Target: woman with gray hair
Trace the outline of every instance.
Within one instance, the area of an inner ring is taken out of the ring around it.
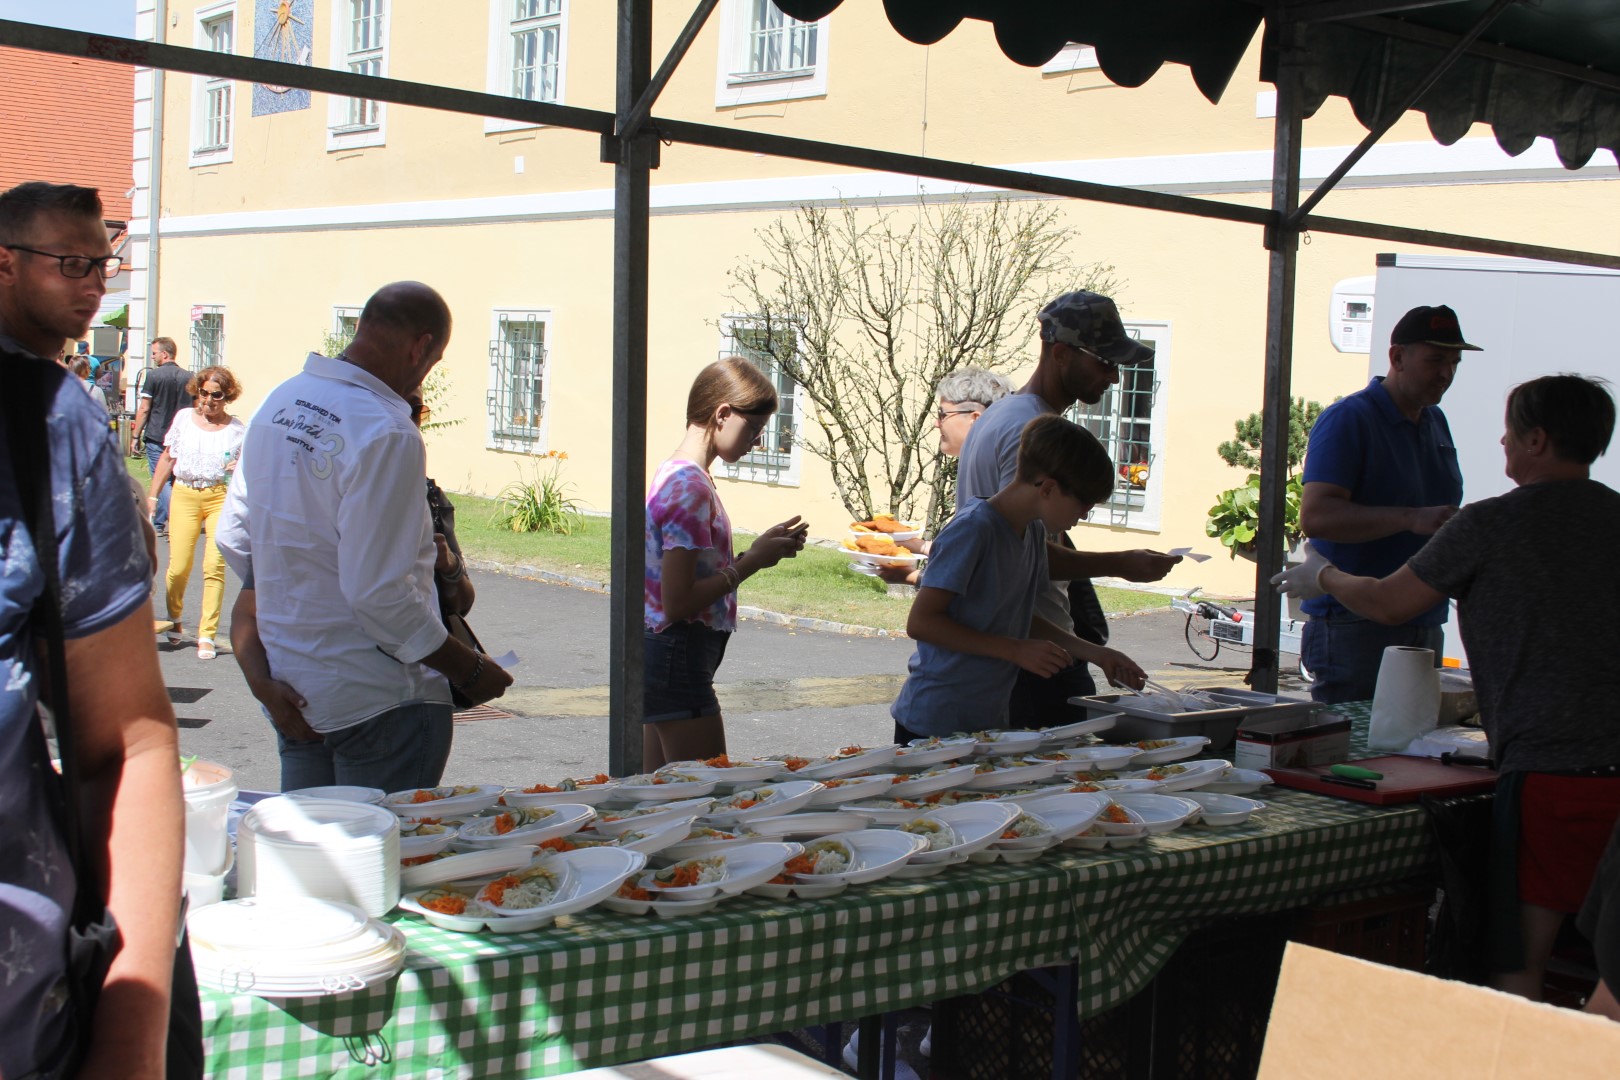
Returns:
[[[1004,375],[977,367],[962,367],[944,377],[936,388],[938,406],[935,417],[942,452],[953,459],[960,455],[970,428],[991,404],[1012,392],[1012,384]],[[893,567],[878,567],[878,576],[890,584],[918,584],[921,572],[915,568]],[[920,554],[927,554],[932,542],[924,540],[901,541],[903,546]]]

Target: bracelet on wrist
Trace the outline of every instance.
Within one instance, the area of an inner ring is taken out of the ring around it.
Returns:
[[[465,575],[466,567],[464,558],[457,553],[453,570],[436,574],[442,582],[451,583],[461,580]]]
[[[472,686],[476,684],[484,669],[485,659],[483,652],[476,654],[475,664],[469,676],[461,682],[450,680],[453,688],[464,693]]]

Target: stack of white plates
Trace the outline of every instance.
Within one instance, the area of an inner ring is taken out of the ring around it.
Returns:
[[[272,899],[256,898],[219,903],[194,912],[188,920],[192,955],[199,984],[225,993],[246,993],[269,998],[291,998],[348,993],[391,978],[403,968],[406,949],[403,933],[349,905],[318,899],[288,897]]]
[[[398,817],[384,808],[363,803],[287,797],[262,800],[243,816],[238,827],[238,895],[246,897],[311,897],[351,904],[372,916],[381,916],[393,908],[400,896],[400,842]]]

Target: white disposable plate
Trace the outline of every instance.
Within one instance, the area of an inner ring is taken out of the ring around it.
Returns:
[[[1172,831],[1200,811],[1197,805],[1179,797],[1155,794],[1118,793],[1113,796],[1114,802],[1136,815],[1143,821],[1149,834],[1159,834]]]
[[[1195,802],[1202,808],[1201,819],[1205,825],[1216,826],[1239,824],[1247,820],[1255,812],[1265,808],[1266,803],[1235,795],[1210,792],[1206,790],[1185,792],[1181,797]]]
[[[978,772],[958,785],[971,790],[997,790],[1027,785],[1053,777],[1057,770],[1055,762],[1044,762],[1038,764],[1020,765],[996,769],[986,772]]]
[[[506,806],[517,808],[529,808],[547,806],[563,803],[596,806],[613,797],[617,784],[616,780],[605,783],[582,786],[573,790],[550,792],[525,792],[519,789],[508,790],[501,800]]]
[[[331,785],[298,789],[283,793],[290,796],[315,799],[325,799],[363,803],[376,805],[382,803],[387,794],[382,789],[347,785]]]
[[[533,809],[550,812],[549,816],[535,823],[516,827],[503,834],[495,832],[500,814],[476,818],[463,824],[457,834],[458,843],[464,846],[479,848],[519,845],[534,845],[581,830],[596,817],[596,811],[588,805],[567,803]]]
[[[1094,766],[1094,760],[1088,756],[1074,754],[1067,750],[1051,750],[1043,749],[1025,758],[1031,761],[1048,761],[1054,765],[1055,775],[1062,776],[1078,775],[1090,772]]]
[[[656,887],[655,875],[651,872],[638,876],[635,881],[636,886],[647,890],[654,895],[673,900],[702,900],[718,895],[720,891],[720,883],[731,871],[728,856],[731,852],[719,852],[696,857],[703,860],[719,859],[721,864],[722,878],[702,884],[665,888]],[[683,859],[668,864],[674,866],[689,861]]]
[[[1132,761],[1133,766],[1142,767],[1177,761],[1193,756],[1202,751],[1211,741],[1203,736],[1183,736],[1167,740],[1171,745],[1152,750],[1142,750]],[[1124,744],[1130,746],[1135,744]]]
[[[936,876],[950,867],[967,863],[971,857],[968,853],[956,852],[937,861],[928,863],[917,862],[915,858],[897,869],[889,876],[896,879],[920,879]]]
[[[918,769],[948,761],[953,761],[970,755],[976,746],[975,741],[970,736],[943,738],[938,745],[924,745],[932,741],[928,739],[913,740],[911,744],[898,750],[894,764],[901,769]]]
[[[834,760],[825,758],[811,763],[796,771],[785,770],[780,775],[782,779],[806,780],[820,780],[861,774],[890,763],[894,758],[899,746],[891,744],[867,749],[857,754]]]
[[[748,825],[749,831],[757,837],[780,839],[811,837],[856,832],[867,829],[871,821],[865,815],[844,811],[823,811],[819,812],[803,812],[757,820]]]
[[[972,763],[946,767],[940,766],[941,771],[933,775],[925,776],[920,775],[894,783],[888,788],[888,797],[913,799],[936,792],[956,787],[971,787],[969,781],[976,776],[977,766]]]
[[[720,892],[726,895],[737,895],[778,875],[788,860],[804,851],[803,846],[797,843],[772,842],[745,846],[727,854],[727,874],[720,884]]]
[[[889,789],[894,780],[894,774],[881,773],[877,774],[825,779],[821,781],[822,789],[812,795],[808,805],[812,807],[836,806],[846,803],[880,796]]]
[[[869,830],[852,834],[838,834],[817,839],[841,841],[850,850],[852,858],[851,867],[843,872],[811,875],[795,875],[797,884],[768,886],[773,889],[795,888],[797,895],[806,898],[833,895],[850,885],[866,884],[891,875],[927,844],[923,837],[894,830]],[[815,886],[816,892],[805,892],[801,886]],[[812,840],[804,845],[807,851],[818,841]],[[830,891],[819,890],[835,887]]]
[[[1111,792],[1154,793],[1162,791],[1162,784],[1158,781],[1143,779],[1127,779],[1122,778],[1116,779],[1095,781],[1098,787]]]
[[[924,559],[921,554],[908,553],[901,555],[880,555],[857,550],[853,550],[840,546],[837,550],[842,554],[847,556],[856,562],[876,566],[912,566]]]
[[[640,871],[645,864],[646,856],[640,853],[616,848],[595,848],[548,856],[552,860],[569,868],[569,881],[550,904],[519,914],[500,914],[449,916],[423,908],[417,900],[419,893],[401,899],[400,906],[416,913],[434,925],[447,929],[471,932],[486,928],[496,933],[519,932],[540,929],[562,916],[583,911],[610,897],[628,877]]]
[[[611,808],[598,812],[597,819],[592,825],[592,830],[603,835],[616,836],[631,830],[644,831],[654,825],[671,821],[681,817],[690,817],[706,812],[714,800],[707,798],[701,798],[655,805],[651,807],[637,807],[632,809],[652,811],[631,816],[614,819],[614,815],[627,813],[622,809],[616,810]]]
[[[533,848],[516,847],[487,849],[456,854],[421,865],[403,868],[401,872],[401,884],[403,888],[419,890],[430,886],[454,882],[491,878],[526,865],[534,858]]]
[[[616,785],[612,795],[613,801],[634,803],[688,799],[709,795],[715,788],[718,782],[712,779],[681,781],[670,781],[659,783],[633,783],[639,777],[630,777]]]
[[[1061,843],[1089,829],[1110,802],[1109,797],[1101,793],[1071,793],[1048,796],[1041,800],[1036,808],[1024,809],[1046,821],[1052,828],[1056,843]],[[997,841],[996,846],[1022,846],[1022,841]]]
[[[411,818],[457,816],[471,816],[495,804],[505,791],[502,785],[483,784],[479,785],[460,785],[474,787],[474,791],[464,795],[451,795],[422,802],[412,801],[418,791],[451,792],[455,785],[444,785],[437,788],[411,789],[386,795],[382,805],[402,817]]]
[[[828,898],[844,892],[849,886],[847,882],[823,882],[813,879],[802,879],[786,884],[767,882],[748,889],[748,894],[779,900],[794,898],[810,900]]]
[[[766,781],[775,776],[785,767],[781,761],[759,759],[740,762],[726,768],[709,766],[697,761],[674,762],[669,766],[672,770],[703,780],[712,780],[722,783],[738,783],[747,784]]]
[[[1161,792],[1183,791],[1204,786],[1215,776],[1230,768],[1230,763],[1223,760],[1203,759],[1178,764],[1183,771],[1161,775],[1156,781]],[[1155,766],[1149,769],[1122,774],[1120,779],[1137,779],[1154,780],[1156,772],[1165,768],[1175,767],[1177,763],[1168,763],[1163,766]]]
[[[1115,849],[1124,848],[1139,844],[1148,838],[1145,828],[1134,834],[1101,835],[1099,825],[1094,825],[1091,829],[1065,842],[1062,846],[1071,849],[1098,851],[1108,848]]]
[[[999,801],[1014,803],[1027,810],[1040,808],[1053,799],[1061,799],[1072,794],[1085,794],[1071,789],[1081,783],[1092,784],[1082,776],[1057,777],[1058,782],[1038,786],[1032,789],[1010,791],[999,793]]]
[[[644,915],[650,912],[660,917],[668,918],[699,914],[711,910],[718,905],[722,897],[716,896],[704,900],[686,901],[653,901],[631,900],[614,895],[604,899],[599,906],[614,912],[631,915]]]
[[[981,756],[1014,756],[1037,749],[1044,740],[1043,732],[1030,730],[1003,730],[975,733],[975,753]]]
[[[434,854],[444,849],[456,838],[457,832],[456,827],[440,826],[441,832],[418,835],[401,835],[399,843],[401,860]]]
[[[1074,747],[1064,751],[1072,758],[1089,760],[1093,769],[1097,771],[1115,771],[1124,767],[1139,757],[1141,753],[1137,748],[1128,746],[1096,746]]]
[[[618,835],[616,847],[650,856],[664,851],[684,840],[689,835],[696,817],[685,815],[657,822],[643,830],[633,830]],[[635,839],[625,839],[637,831],[645,834]]]
[[[1121,808],[1129,819],[1129,823],[1119,823],[1100,818],[1094,824],[1106,837],[1144,837],[1148,834],[1147,823],[1142,814],[1129,806],[1120,803]],[[1121,797],[1132,797],[1121,794]]]
[[[706,822],[746,822],[788,814],[806,805],[822,788],[821,784],[812,780],[762,782],[758,787],[770,789],[771,796],[746,809],[727,809],[725,800],[718,800],[703,816]],[[744,791],[759,789],[746,787]]]
[[[738,832],[731,839],[696,836],[691,836],[667,847],[658,853],[658,865],[666,865],[694,858],[700,858],[715,854],[722,854],[750,844],[774,841],[774,837],[759,835],[750,831]],[[713,826],[724,831],[733,831],[719,826]]]
[[[1111,729],[1118,720],[1117,714],[1110,714],[1082,721],[1040,729],[1043,739],[1043,744],[1048,746]],[[1075,704],[1084,704],[1084,698],[1075,698],[1070,701]]]
[[[919,851],[910,857],[910,862],[924,865],[948,860],[955,855],[967,856],[993,843],[1022,810],[1013,803],[980,803],[933,810],[920,816],[946,823],[956,833],[957,843],[946,848],[932,851]]]
[[[897,543],[904,540],[917,539],[923,535],[923,529],[919,526],[892,532],[885,532],[878,530],[865,530],[849,529],[848,534],[852,539],[867,536],[885,536]]]
[[[333,948],[352,940],[364,932],[369,918],[359,908],[338,902],[313,898],[288,896],[275,898],[243,898],[197,909],[188,916],[188,926],[195,939],[216,949],[263,949],[268,942],[283,942],[297,948]]]
[[[515,905],[498,907],[483,897],[481,885],[474,893],[474,899],[487,908],[490,914],[505,918],[530,916],[544,909],[548,909],[572,895],[574,891],[573,869],[558,853],[547,851],[537,853],[530,863],[510,873],[520,878],[524,874],[539,870],[547,870],[554,876],[555,886],[552,897],[542,902],[524,907]]]
[[[1272,778],[1264,772],[1231,767],[1214,780],[1204,785],[1201,790],[1206,792],[1223,794],[1240,795],[1256,792],[1273,783]]]
[[[912,808],[880,808],[870,804],[881,800],[867,800],[861,803],[846,804],[839,807],[840,811],[862,816],[874,824],[887,826],[900,825],[924,815],[934,808],[923,802]]]

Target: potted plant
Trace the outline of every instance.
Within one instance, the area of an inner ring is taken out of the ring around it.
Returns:
[[[1254,560],[1260,528],[1260,474],[1250,473],[1244,485],[1221,492],[1215,505],[1210,508],[1206,522],[1206,534],[1217,537],[1232,556]],[[1289,477],[1285,490],[1284,536],[1286,547],[1293,553],[1302,538],[1299,522],[1299,511],[1302,492],[1302,478],[1296,473]]]

